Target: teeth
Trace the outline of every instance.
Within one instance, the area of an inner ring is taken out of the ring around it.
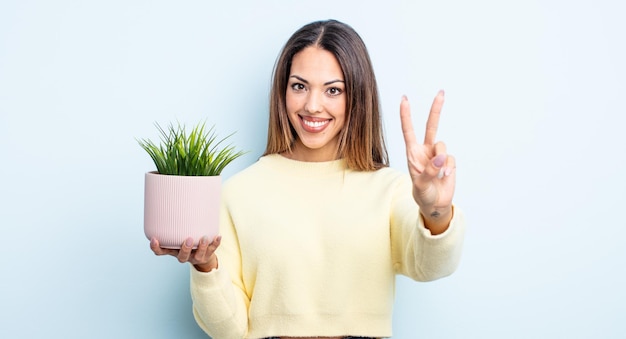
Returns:
[[[328,120],[324,121],[310,121],[304,120],[304,123],[308,126],[315,128],[322,126],[328,123],[329,122]]]

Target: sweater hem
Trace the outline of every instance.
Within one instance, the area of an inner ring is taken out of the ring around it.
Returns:
[[[307,337],[305,336],[353,336],[374,337],[378,338],[389,337],[392,335],[392,324],[390,315],[386,314],[334,314],[288,315],[260,315],[250,319],[250,332],[246,338],[253,339],[280,336]]]

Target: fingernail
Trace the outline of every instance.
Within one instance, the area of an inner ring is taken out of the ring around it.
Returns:
[[[187,238],[185,241],[185,246],[188,247],[192,247],[193,245],[193,239],[191,238]]]
[[[440,168],[444,165],[446,159],[446,155],[444,154],[439,154],[433,159],[433,163],[435,167]]]
[[[219,236],[217,236],[216,240],[219,241],[221,241],[222,237],[220,234]]]
[[[442,88],[439,92],[440,95],[445,96],[445,92]]]
[[[402,98],[403,101],[408,101],[408,97],[405,95],[403,95]]]
[[[151,238],[150,243],[151,246],[156,246],[157,242],[155,238]]]
[[[446,168],[445,173],[444,172],[445,176],[449,176],[452,172],[452,168]]]
[[[444,174],[444,168],[441,168],[437,176],[438,180],[439,179],[443,178]]]
[[[201,245],[205,245],[208,244],[208,238],[205,236],[203,236],[200,241]]]

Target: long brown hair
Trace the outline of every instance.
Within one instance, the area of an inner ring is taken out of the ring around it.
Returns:
[[[387,152],[384,140],[377,86],[373,68],[365,44],[355,30],[346,24],[335,20],[326,20],[313,22],[302,27],[291,36],[283,48],[274,67],[273,82],[270,94],[270,110],[267,145],[264,155],[290,151],[293,142],[297,136],[296,132],[290,124],[286,110],[286,91],[293,58],[297,53],[310,46],[316,46],[332,53],[340,64],[344,77],[346,89],[346,121],[339,137],[338,157],[345,159],[348,168],[355,170],[372,171],[389,165]]]

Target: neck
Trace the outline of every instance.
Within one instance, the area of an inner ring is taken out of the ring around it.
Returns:
[[[286,157],[293,160],[308,162],[324,162],[331,161],[339,159],[338,152],[338,145],[327,145],[322,148],[318,149],[314,149],[306,147],[300,140],[296,140],[293,144],[290,151],[286,151],[280,154]]]

